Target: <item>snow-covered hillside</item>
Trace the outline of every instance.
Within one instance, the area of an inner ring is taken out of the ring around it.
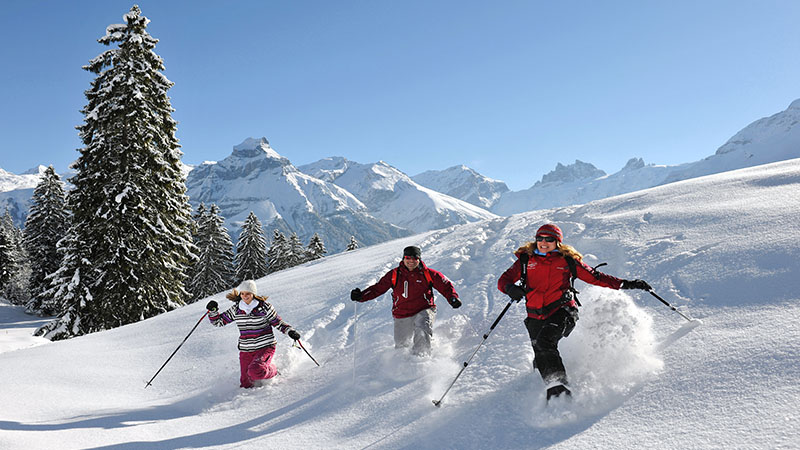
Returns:
[[[251,211],[257,215],[268,233],[273,228],[296,232],[306,242],[315,233],[319,233],[328,248],[334,251],[342,251],[354,235],[359,242],[367,245],[410,234],[408,231],[386,223],[369,214],[365,205],[351,194],[338,186],[300,172],[284,157],[271,148],[266,138],[256,139],[249,138],[234,148],[233,153],[222,161],[205,163],[193,169],[186,178],[187,192],[194,207],[202,202],[207,205],[214,203],[219,206],[229,231],[234,235],[238,235],[241,225]]]
[[[430,170],[411,177],[416,182],[423,186],[459,199],[488,210],[500,197],[504,193],[510,191],[504,182],[485,177],[467,166],[461,165],[442,170]]]
[[[423,448],[427,449],[636,448],[796,448],[800,440],[797,405],[800,400],[800,326],[800,272],[795,258],[800,254],[800,195],[800,160],[796,159],[667,185],[578,206],[531,212],[452,227],[335,255],[265,277],[257,282],[284,319],[301,331],[306,347],[323,366],[319,367],[281,335],[276,360],[281,375],[258,390],[238,389],[237,330],[231,326],[220,329],[203,322],[148,389],[145,384],[203,315],[205,300],[143,322],[70,340],[0,353],[0,447],[18,449],[137,448]],[[561,224],[567,241],[583,252],[589,263],[608,262],[608,274],[645,278],[669,302],[704,322],[697,328],[644,292],[607,290],[578,283],[583,307],[576,331],[560,345],[574,388],[573,402],[545,406],[542,382],[531,369],[532,350],[523,326],[524,306],[513,304],[439,407],[433,407],[509,300],[495,288],[497,277],[513,262],[511,252],[545,221]],[[389,297],[355,306],[347,297],[352,287],[365,287],[398,263],[403,246],[420,244],[425,262],[452,278],[465,305],[455,311],[439,298],[433,357],[420,359],[393,348]],[[3,326],[2,341],[26,326],[12,318]],[[221,293],[212,298],[227,305]]]
[[[300,166],[301,170],[315,177],[328,180],[345,189],[364,203],[372,214],[385,221],[410,230],[421,232],[496,217],[494,214],[467,202],[420,185],[403,172],[382,161],[372,164],[360,164],[341,158],[328,158],[311,164]]]

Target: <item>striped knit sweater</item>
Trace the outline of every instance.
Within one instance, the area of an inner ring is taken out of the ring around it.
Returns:
[[[250,352],[276,345],[276,339],[271,328],[275,327],[285,334],[293,328],[279,317],[272,305],[264,301],[260,302],[248,315],[240,308],[238,302],[222,313],[215,311],[209,313],[209,319],[214,326],[221,327],[235,321],[240,331],[238,346],[239,351]]]

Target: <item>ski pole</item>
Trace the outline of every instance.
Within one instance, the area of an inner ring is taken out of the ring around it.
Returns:
[[[300,340],[299,339],[295,341],[299,346],[315,363],[319,368],[320,365],[311,355],[305,348],[302,344]]]
[[[648,290],[648,292],[653,296],[659,300],[668,307],[679,314],[680,315],[685,319],[690,322],[691,322],[695,319],[693,319],[684,314],[655,293],[652,289]]]
[[[495,320],[487,333],[483,335],[483,339],[467,361],[463,363],[463,366],[442,396],[439,400],[433,400],[433,404],[437,407],[440,407],[441,403],[446,395],[469,364],[480,348],[512,304],[513,300],[511,300],[505,307],[499,315]]]
[[[206,316],[208,315],[209,311],[206,312],[195,325],[189,333],[175,350],[156,373],[146,384],[145,389],[152,384],[151,383],[166,365],[177,352]]]
[[[353,334],[353,385],[355,388],[356,382],[356,365],[357,361],[356,357],[357,331],[357,325],[358,315],[357,308],[358,302],[353,302],[354,306],[354,311]]]

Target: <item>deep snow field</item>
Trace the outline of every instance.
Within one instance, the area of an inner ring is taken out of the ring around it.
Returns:
[[[204,314],[207,299],[136,324],[53,344],[29,335],[44,319],[24,315],[19,308],[0,303],[0,449],[348,448],[498,449],[567,448],[800,448],[800,306],[800,158],[681,182],[585,204],[532,212],[439,230],[332,256],[265,277],[257,282],[284,320],[302,332],[302,342],[322,366],[316,365],[284,335],[279,335],[276,362],[281,375],[250,391],[238,388],[237,327],[214,328],[205,319],[151,385],[144,386]],[[510,299],[496,289],[497,278],[513,261],[512,252],[546,222],[556,222],[590,265],[608,262],[601,270],[622,278],[644,278],[670,303],[703,323],[687,321],[644,291],[613,291],[576,282],[583,305],[577,328],[560,346],[572,382],[573,400],[545,404],[542,382],[531,366],[533,353],[523,325],[524,305],[513,303],[438,408],[434,406]],[[400,261],[403,246],[421,245],[424,262],[452,278],[465,306],[454,311],[439,295],[433,357],[419,358],[393,348],[390,295],[359,305],[349,301],[349,290],[371,284]],[[224,293],[211,297],[225,306]]]

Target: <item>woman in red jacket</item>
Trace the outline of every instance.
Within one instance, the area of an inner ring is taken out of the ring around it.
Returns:
[[[356,288],[351,291],[351,300],[363,302],[376,298],[392,288],[392,313],[394,320],[394,339],[396,348],[411,347],[411,353],[420,356],[430,355],[433,325],[435,317],[434,288],[442,294],[453,308],[458,308],[462,305],[451,281],[441,273],[426,266],[421,260],[421,251],[419,247],[409,246],[404,249],[403,261],[395,268],[386,273],[377,283],[363,290]]]
[[[578,309],[571,282],[572,275],[588,283],[614,289],[634,289],[651,290],[650,286],[643,280],[624,280],[599,272],[582,262],[582,255],[572,247],[563,243],[563,233],[557,225],[545,224],[537,231],[535,241],[527,243],[514,252],[518,259],[510,268],[503,273],[498,282],[498,289],[517,301],[526,298],[527,317],[524,322],[534,350],[534,367],[538,369],[547,389],[547,401],[562,394],[570,396],[565,369],[557,347],[560,339],[569,335],[578,320]],[[521,280],[524,262],[526,277]],[[515,283],[522,280],[522,287]]]

